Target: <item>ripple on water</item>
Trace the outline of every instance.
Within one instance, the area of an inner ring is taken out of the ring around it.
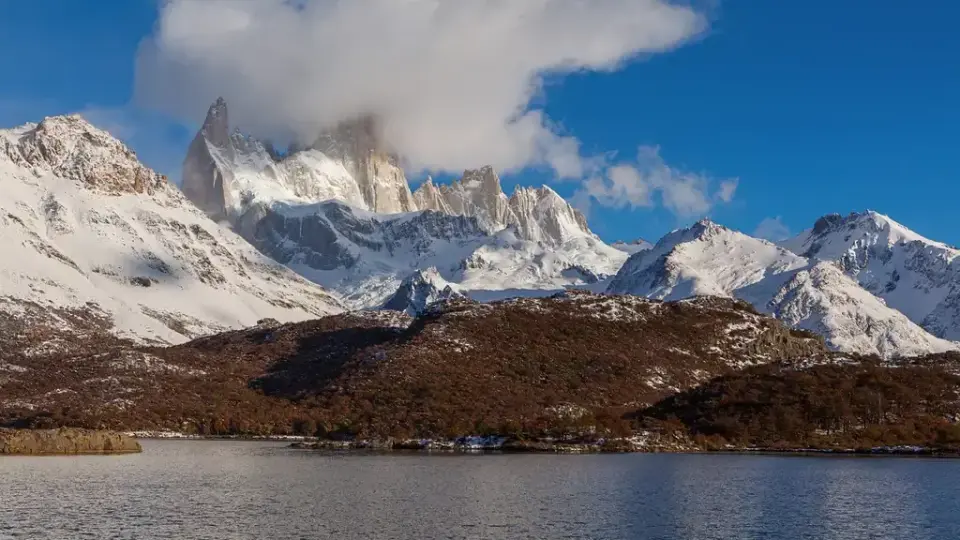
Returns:
[[[326,454],[290,450],[285,443],[189,441],[145,441],[143,455],[55,458],[0,458],[0,538],[59,539],[69,538],[189,540],[287,538],[395,539],[556,538],[587,539],[657,538],[672,539],[825,539],[922,538],[953,540],[960,537],[960,460],[873,458],[796,458],[777,456],[699,455],[514,455]]]

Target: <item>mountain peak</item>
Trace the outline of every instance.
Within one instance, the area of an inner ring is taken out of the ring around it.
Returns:
[[[918,242],[941,248],[948,248],[945,244],[931,240],[915,232],[884,214],[873,210],[859,212],[852,212],[846,216],[836,213],[823,216],[816,221],[813,228],[792,239],[783,242],[784,246],[796,252],[816,256],[826,244],[833,244],[836,248],[843,244],[841,251],[848,249],[856,243],[864,243],[872,245],[882,244],[890,246],[900,243]]]
[[[464,189],[471,190],[478,190],[490,194],[502,194],[501,182],[499,176],[491,166],[485,166],[479,169],[465,171],[462,178],[458,181]]]
[[[222,97],[218,97],[215,101],[209,108],[204,124],[207,125],[219,121],[229,125],[228,118],[228,108],[226,100]]]
[[[870,264],[891,259],[861,243],[867,249],[837,263],[812,260],[767,242],[715,224],[708,220],[702,220],[693,226],[668,234],[651,250],[633,255],[610,283],[607,292],[614,294],[633,294],[650,298],[671,300],[703,295],[735,297],[750,302],[757,309],[785,321],[791,326],[817,332],[825,336],[832,347],[848,351],[886,356],[942,351],[954,346],[934,337],[871,293],[884,290],[890,283],[895,287],[902,278],[886,277],[876,287],[865,289],[841,270],[856,270],[859,262]],[[846,237],[846,230],[843,234],[829,236],[840,245]],[[919,293],[908,285],[902,288],[913,298]],[[901,271],[903,284],[907,284],[906,271]],[[877,275],[873,267],[864,274]],[[827,216],[826,222],[842,219]]]
[[[714,228],[718,227],[722,228],[722,226],[718,224],[708,217],[704,217],[697,221],[695,224],[705,228]]]
[[[218,148],[227,148],[230,143],[230,129],[229,116],[227,104],[224,98],[220,97],[209,108],[201,131],[202,137],[211,144]]]
[[[419,270],[404,279],[397,291],[382,305],[382,309],[390,311],[401,311],[413,316],[421,315],[432,304],[446,300],[465,299],[466,297],[455,289],[452,285],[443,278],[434,266],[423,270]]]
[[[152,193],[166,185],[166,179],[140,163],[132,150],[107,132],[96,127],[79,115],[49,116],[38,124],[30,124],[8,133],[3,149],[9,159],[21,167],[47,171],[58,177],[82,182],[86,187],[112,193]]]
[[[705,239],[726,232],[732,232],[731,230],[713,221],[709,218],[703,218],[687,229],[688,233],[693,235],[693,236]]]
[[[231,132],[226,102],[221,97],[210,107],[202,129],[192,143],[183,164],[183,191],[191,201],[215,219],[233,218],[233,214],[246,212],[255,202],[268,203],[276,201],[318,202],[333,199],[342,200],[362,209],[380,213],[402,213],[417,210],[403,171],[395,158],[381,148],[377,118],[367,115],[352,121],[343,122],[319,135],[311,147],[290,147],[289,153],[280,154],[271,145],[237,131]]]

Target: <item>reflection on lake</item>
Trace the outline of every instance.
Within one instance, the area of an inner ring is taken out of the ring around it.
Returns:
[[[114,457],[0,458],[0,538],[199,539],[323,538],[368,539],[564,538],[603,539],[642,538],[685,539],[838,539],[896,538],[953,540],[960,537],[960,460],[904,458],[798,457],[731,455],[527,455],[323,454],[288,449],[285,443],[197,441],[143,441],[144,454]]]

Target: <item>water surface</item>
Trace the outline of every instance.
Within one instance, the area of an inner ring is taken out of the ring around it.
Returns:
[[[867,539],[896,538],[954,540],[960,537],[960,460],[905,458],[797,457],[738,455],[524,455],[324,454],[289,449],[285,443],[199,441],[143,441],[144,454],[112,457],[0,457],[0,539],[280,539],[333,538],[348,539],[621,539],[626,538],[703,539]]]

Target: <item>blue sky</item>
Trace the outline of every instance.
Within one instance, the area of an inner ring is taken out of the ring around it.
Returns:
[[[580,139],[588,152],[614,152],[632,158],[640,145],[658,145],[670,166],[720,179],[739,178],[739,187],[734,202],[714,208],[710,216],[722,223],[751,233],[764,219],[777,218],[793,233],[810,226],[821,214],[871,208],[886,213],[924,235],[960,245],[960,232],[953,215],[960,197],[960,36],[960,2],[934,0],[912,5],[886,0],[779,2],[724,0],[716,8],[710,31],[694,44],[635,63],[614,74],[583,74],[552,81],[539,102],[551,118]],[[148,164],[175,177],[193,129],[130,104],[137,46],[155,25],[156,7],[154,0],[102,0],[91,2],[1,0],[0,9],[0,91],[0,125],[10,126],[54,114],[81,111],[128,142]],[[635,209],[595,209],[590,216],[591,226],[605,239],[655,238],[694,219],[656,207]],[[546,172],[531,171],[504,178],[505,187],[552,180]],[[576,183],[553,183],[563,196],[573,196]]]

